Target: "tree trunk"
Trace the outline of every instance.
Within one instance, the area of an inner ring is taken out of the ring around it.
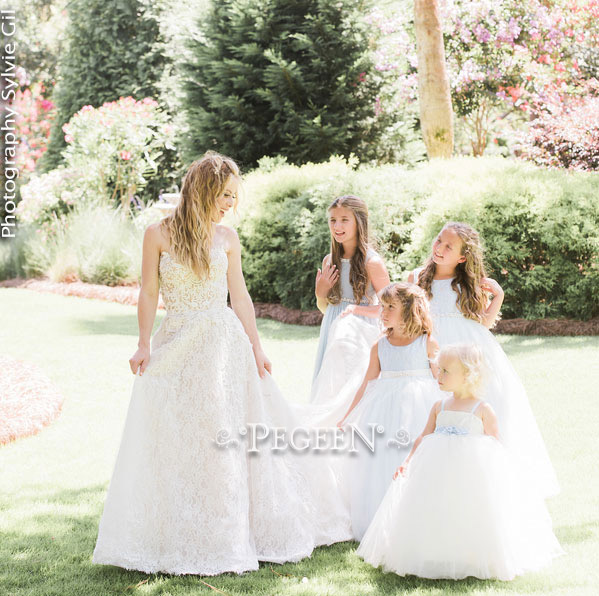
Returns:
[[[450,158],[453,151],[453,115],[449,82],[446,70],[443,38],[437,0],[415,0],[414,5],[415,28],[418,62],[418,77],[421,129],[429,158],[439,157]]]

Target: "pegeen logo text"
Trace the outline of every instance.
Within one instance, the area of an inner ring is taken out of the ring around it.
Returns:
[[[234,448],[239,447],[242,441],[247,441],[247,453],[257,453],[261,450],[281,451],[290,450],[301,452],[307,450],[358,453],[358,445],[363,445],[362,449],[366,448],[373,453],[377,447],[377,439],[384,439],[376,435],[385,435],[385,430],[382,425],[375,423],[368,423],[369,429],[367,433],[353,424],[348,425],[348,431],[335,427],[321,427],[315,428],[295,427],[289,431],[284,427],[269,427],[262,423],[249,423],[237,430],[240,439],[232,437],[232,432],[228,429],[220,429],[213,441],[218,447],[227,448]],[[392,438],[383,443],[388,447],[398,449],[407,448],[411,443],[410,433],[405,429],[398,429]]]

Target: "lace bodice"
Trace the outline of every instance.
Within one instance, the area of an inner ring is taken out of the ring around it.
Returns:
[[[160,256],[159,267],[159,273],[160,291],[168,314],[181,313],[191,311],[206,310],[216,307],[227,307],[227,276],[228,260],[226,252],[223,246],[214,246],[211,251],[211,263],[209,275],[206,279],[201,279],[192,271],[188,267],[174,261],[170,253],[163,250]]]

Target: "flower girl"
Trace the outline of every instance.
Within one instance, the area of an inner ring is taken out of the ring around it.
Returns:
[[[431,254],[423,268],[415,270],[408,278],[425,290],[431,302],[430,306],[433,322],[433,332],[441,346],[453,343],[472,343],[479,346],[490,366],[490,377],[482,398],[489,402],[496,413],[500,437],[506,448],[518,454],[519,461],[526,473],[535,478],[539,490],[544,497],[560,492],[557,480],[542,437],[531,409],[524,386],[499,343],[489,329],[495,322],[503,301],[503,291],[497,282],[486,277],[481,243],[478,233],[466,223],[449,222],[442,229],[434,241]],[[488,293],[495,297],[489,303]]]
[[[481,351],[473,345],[444,346],[439,353],[439,386],[454,396],[435,403],[422,433],[416,441],[409,456],[400,467],[357,551],[366,562],[401,575],[416,575],[421,577],[459,579],[469,576],[510,580],[517,575],[542,567],[563,552],[552,531],[551,520],[542,499],[532,488],[529,480],[519,474],[507,452],[498,440],[497,420],[491,405],[477,398],[483,360]]]
[[[414,440],[425,424],[431,405],[443,396],[436,383],[429,364],[429,359],[434,357],[438,348],[437,342],[431,337],[432,325],[428,309],[428,301],[423,290],[416,285],[403,282],[391,284],[381,292],[382,321],[388,333],[373,346],[367,372],[347,412],[338,425],[342,427],[349,420],[367,437],[373,428],[382,427],[384,434],[378,437],[380,445],[375,445],[374,452],[364,449],[353,455],[346,468],[353,534],[357,539],[361,539],[386,492],[395,469],[405,459]]]
[[[376,294],[390,282],[384,262],[369,243],[369,226],[367,205],[360,198],[352,195],[345,195],[334,200],[328,208],[329,224],[331,236],[331,251],[323,259],[322,267],[317,273],[315,292],[318,306],[324,315],[321,327],[313,378],[310,402],[326,406],[337,397],[340,387],[349,383],[354,393],[365,371],[371,346],[380,335],[379,319],[380,311]]]

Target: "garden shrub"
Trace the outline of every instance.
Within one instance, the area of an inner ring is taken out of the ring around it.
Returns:
[[[539,165],[577,170],[595,171],[599,170],[599,94],[568,101],[566,104],[559,104],[553,112],[546,112],[531,122],[519,147],[520,156],[528,159]]]
[[[251,205],[243,214],[240,229],[246,278],[250,292],[256,300],[282,303],[292,308],[315,308],[314,283],[316,271],[329,247],[326,207],[337,195],[351,193],[362,197],[369,205],[372,228],[393,280],[405,279],[409,271],[422,263],[429,253],[432,240],[447,220],[465,221],[479,230],[484,241],[489,272],[504,287],[506,298],[502,312],[505,317],[570,317],[584,319],[599,315],[599,183],[595,175],[544,170],[525,163],[510,160],[457,158],[451,161],[435,161],[411,171],[397,166],[357,167],[336,158],[325,164],[298,167],[283,165],[266,174],[259,169],[249,174],[245,183],[246,201]],[[310,171],[310,177],[303,177],[303,170]]]
[[[64,126],[67,147],[64,152],[65,165],[60,166],[44,174],[32,174],[28,183],[21,187],[22,200],[18,204],[17,214],[20,222],[42,224],[52,218],[53,214],[59,217],[80,203],[116,205],[125,211],[135,205],[149,181],[167,167],[174,149],[171,143],[174,132],[165,114],[154,100],[147,98],[137,102],[129,96],[96,108],[85,106]],[[156,196],[146,196],[146,203],[155,200]]]
[[[212,4],[208,15],[202,15],[201,32],[191,43],[192,57],[186,65],[186,107],[190,136],[187,151],[190,159],[211,148],[233,155],[246,167],[254,167],[262,156],[285,155],[292,163],[319,162],[337,154],[372,158],[376,153],[376,141],[381,132],[380,123],[375,116],[375,102],[384,77],[374,69],[369,42],[369,31],[363,17],[366,4],[363,0],[295,0],[221,0]]]

